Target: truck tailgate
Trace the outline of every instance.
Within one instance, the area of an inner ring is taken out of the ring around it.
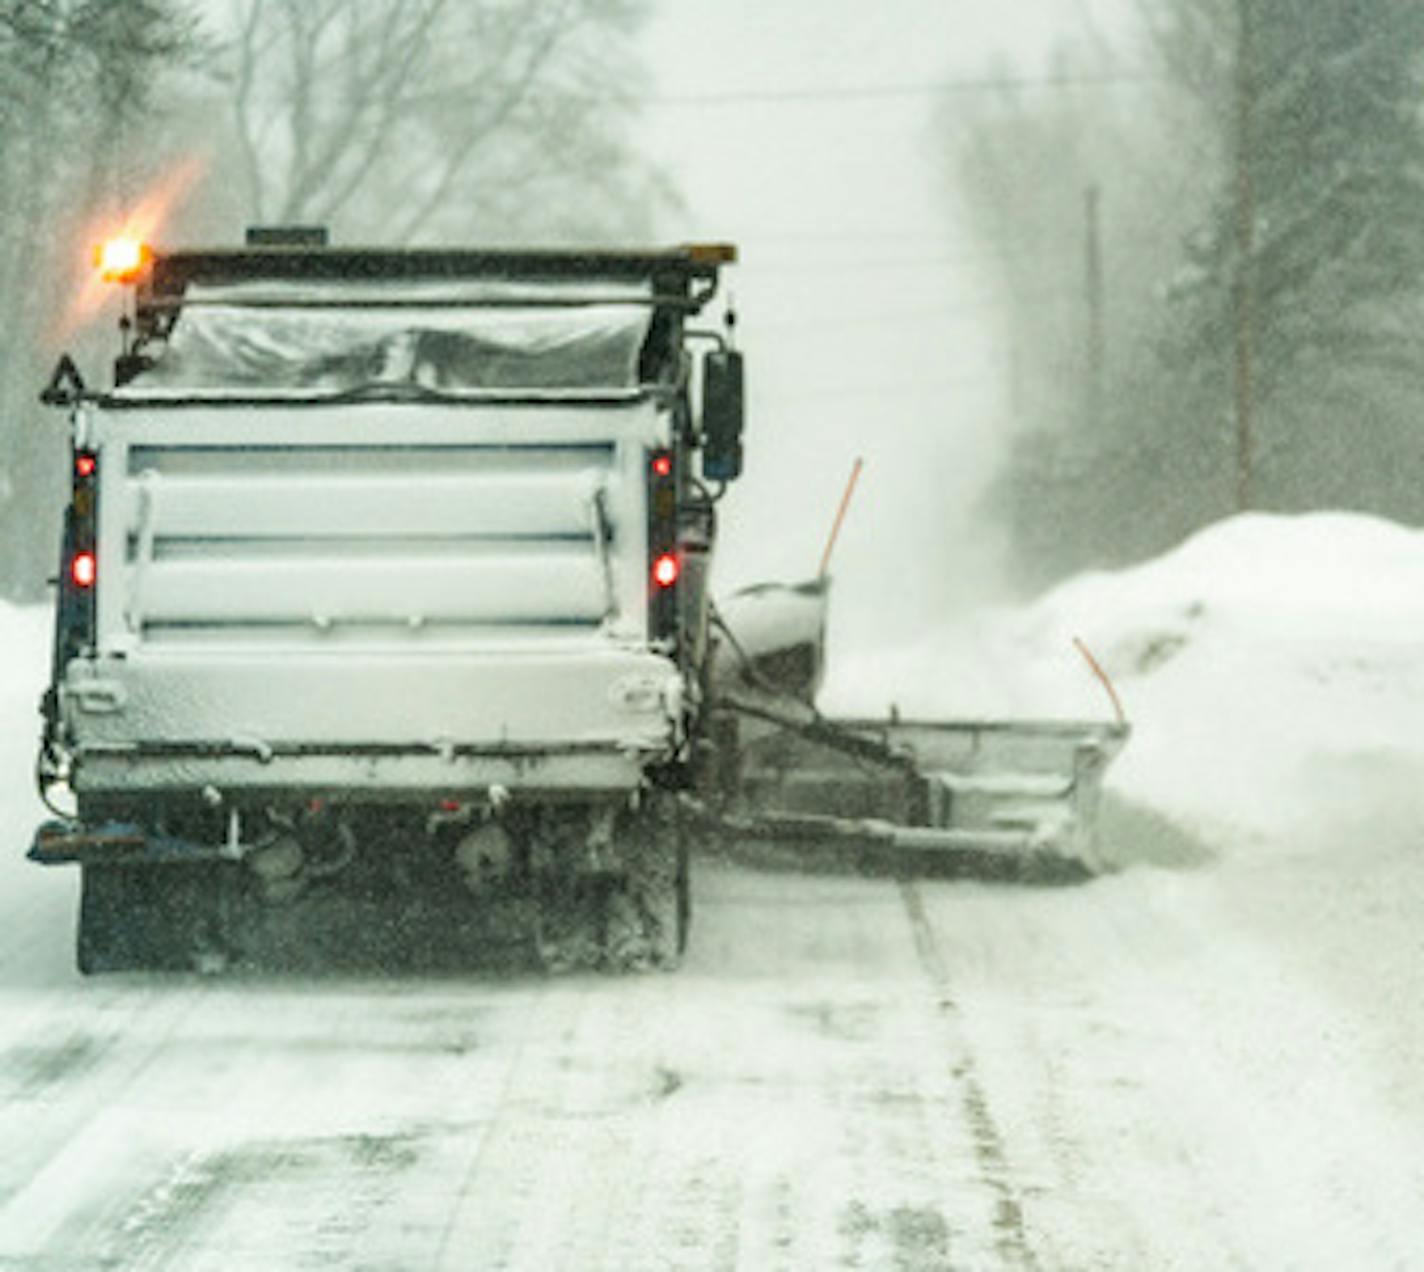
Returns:
[[[670,746],[681,703],[675,664],[647,644],[646,453],[667,441],[667,415],[644,397],[600,403],[443,405],[131,406],[99,411],[92,424],[100,478],[97,656],[71,662],[62,688],[66,719],[90,780],[138,781],[135,756],[165,754],[439,754],[604,748],[614,752],[655,752]],[[128,753],[122,767],[89,762]]]

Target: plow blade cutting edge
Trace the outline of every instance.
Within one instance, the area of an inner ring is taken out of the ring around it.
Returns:
[[[1130,734],[1126,723],[1048,720],[919,722],[902,720],[830,719],[784,697],[771,705],[763,697],[723,696],[724,742],[713,815],[721,831],[742,839],[773,841],[851,853],[867,863],[879,858],[898,869],[932,868],[1024,872],[1044,869],[1089,876],[1105,868],[1098,849],[1098,812],[1103,774]]]

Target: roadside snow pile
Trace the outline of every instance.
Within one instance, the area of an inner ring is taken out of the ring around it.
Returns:
[[[45,606],[16,607],[0,600],[0,825],[10,828],[9,842],[12,849],[18,838],[27,844],[30,831],[46,814],[34,793],[33,772],[40,727],[37,705],[46,680],[52,617]],[[12,850],[0,855],[8,859],[17,856]]]
[[[1082,638],[1115,683],[1135,731],[1110,774],[1108,787],[1219,838],[1221,830],[1280,839],[1366,805],[1424,818],[1424,533],[1360,514],[1322,513],[1297,516],[1243,515],[1209,527],[1163,557],[1138,567],[1072,579],[1023,610],[992,614],[888,658],[850,660],[827,694],[826,710],[882,711],[893,700],[906,714],[1104,717],[1111,710],[1072,642]]]

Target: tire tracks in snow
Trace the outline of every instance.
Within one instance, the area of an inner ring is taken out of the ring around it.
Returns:
[[[0,1107],[0,1137],[8,1146],[0,1182],[0,1261],[13,1254],[16,1247],[53,1241],[65,1248],[95,1217],[69,1213],[70,1188],[54,1185],[55,1176],[74,1182],[77,1158],[86,1172],[106,1170],[113,1162],[84,1160],[84,1150],[95,1142],[104,1143],[109,1129],[107,1119],[153,1067],[160,1063],[181,1027],[201,1002],[201,986],[185,984],[178,986],[141,987],[134,993],[126,985],[88,993],[81,1001],[92,1032],[67,1034],[71,1046],[88,1037],[72,1064],[51,1065],[47,1072],[31,1076],[33,1089],[20,1088]],[[62,1020],[71,1014],[66,1010],[55,1014]],[[10,1047],[3,1055],[13,1056],[18,1048]]]
[[[497,1142],[505,1134],[514,1114],[516,1087],[526,1071],[531,1039],[535,1036],[535,1013],[546,1010],[551,991],[542,988],[521,1014],[519,1032],[496,1088],[497,1092],[485,1122],[471,1151],[429,1265],[437,1268],[460,1267],[465,1261],[465,1253],[458,1248],[462,1238],[462,1224],[468,1224],[467,1208],[473,1205],[479,1191],[483,1170],[497,1149]]]
[[[603,1266],[590,1255],[609,1216],[623,1215],[631,1205],[618,1171],[589,1170],[590,1163],[620,1163],[628,1157],[629,1129],[620,1113],[629,1093],[626,1069],[607,1067],[607,1057],[637,1054],[619,1041],[618,1030],[627,1020],[606,988],[619,983],[585,974],[533,984],[520,1019],[519,1032],[474,1142],[431,1263],[442,1268],[522,1269]]]
[[[961,1096],[961,1103],[981,1178],[994,1197],[995,1247],[1005,1266],[1039,1272],[1040,1266],[1028,1239],[1020,1194],[1013,1181],[1013,1170],[1004,1141],[993,1116],[987,1094],[962,1028],[955,1027],[958,1058],[953,1069]],[[916,954],[934,989],[939,1017],[958,1026],[962,1014],[953,994],[952,982],[919,891],[912,881],[901,879],[896,882],[909,924]]]

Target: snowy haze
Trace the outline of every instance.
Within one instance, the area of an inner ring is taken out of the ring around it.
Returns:
[[[0,604],[0,814],[10,833],[0,883],[0,1266],[19,1269],[360,1267],[598,1271],[779,1268],[1362,1269],[1419,1267],[1424,1218],[1424,852],[1424,532],[1349,513],[1232,517],[1139,567],[1080,576],[1019,607],[972,605],[994,563],[971,513],[1009,423],[997,323],[937,155],[932,92],[789,100],[786,93],[982,76],[996,51],[1031,75],[1058,33],[1115,17],[1132,2],[898,0],[880,7],[837,0],[662,0],[645,45],[659,81],[645,140],[681,184],[688,208],[667,239],[733,239],[744,253],[731,278],[753,385],[747,475],[725,502],[718,587],[812,575],[853,458],[868,464],[837,558],[825,710],[930,716],[1109,718],[1112,706],[1073,641],[1096,656],[1124,704],[1133,735],[1106,777],[1103,877],[1071,885],[818,874],[697,850],[691,947],[676,975],[551,977],[520,972],[332,971],[337,944],[311,941],[318,972],[79,976],[72,966],[79,873],[22,860],[41,809],[31,783],[52,613]]]
[[[1007,349],[996,328],[998,299],[977,271],[978,244],[962,226],[949,176],[952,139],[933,127],[938,83],[1041,73],[1053,41],[1100,32],[1128,7],[1119,2],[897,0],[881,6],[841,0],[770,4],[747,0],[701,5],[670,0],[658,6],[643,48],[658,81],[644,124],[644,145],[677,181],[687,205],[668,237],[731,239],[742,249],[742,263],[727,275],[737,303],[750,387],[747,474],[728,498],[718,559],[722,588],[768,578],[798,579],[814,573],[854,457],[866,458],[864,476],[832,568],[837,580],[834,639],[844,647],[884,647],[983,591],[995,568],[993,539],[974,520],[975,500],[992,472],[1007,426]]]

